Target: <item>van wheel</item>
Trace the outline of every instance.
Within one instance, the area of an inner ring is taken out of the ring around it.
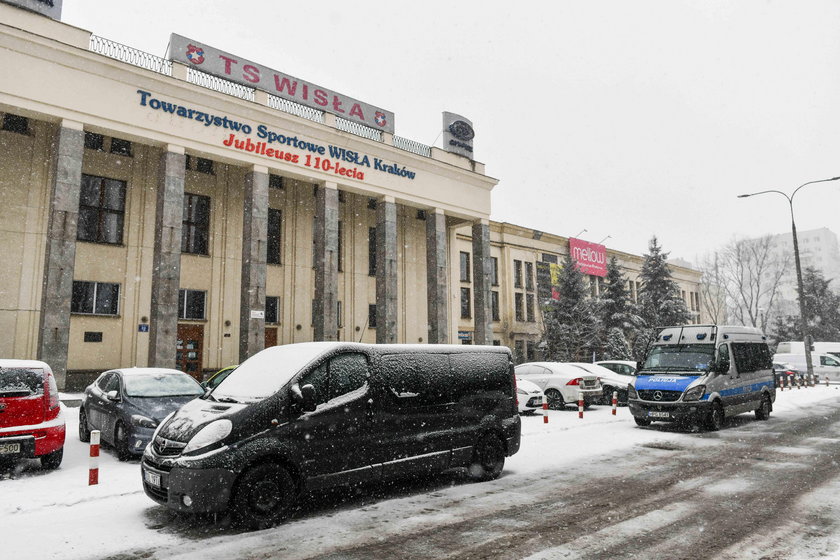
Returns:
[[[57,469],[60,465],[62,461],[63,457],[63,447],[55,451],[46,455],[40,457],[40,462],[43,469],[49,470],[53,470]]]
[[[755,411],[755,415],[757,420],[768,420],[771,410],[771,404],[769,396],[767,394],[763,394],[760,406]]]
[[[633,416],[634,420],[637,425],[643,427],[650,426],[652,421],[650,419],[639,417]]]
[[[468,470],[470,478],[476,481],[485,481],[497,478],[503,470],[505,459],[505,448],[503,443],[497,435],[489,434],[483,437],[475,446],[473,452],[473,458]]]
[[[128,448],[128,435],[122,423],[119,421],[115,427],[114,440],[114,447],[119,461],[126,461],[132,456]]]
[[[255,466],[246,471],[240,478],[237,484],[232,503],[233,514],[239,523],[252,529],[263,529],[274,525],[287,516],[296,494],[294,481],[286,469],[274,463],[264,463]]]
[[[722,406],[719,401],[715,401],[713,404],[711,409],[706,418],[705,427],[708,431],[718,431],[723,424],[724,418],[724,411]]]
[[[549,408],[553,410],[561,410],[565,408],[565,402],[562,395],[559,390],[553,389],[549,389],[544,392]]]
[[[91,433],[87,420],[85,411],[84,407],[80,407],[79,414],[79,438],[81,442],[89,442]]]

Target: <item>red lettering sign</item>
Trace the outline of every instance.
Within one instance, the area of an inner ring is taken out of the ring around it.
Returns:
[[[572,260],[576,262],[580,270],[583,274],[605,277],[607,273],[606,268],[606,249],[604,245],[589,242],[579,239],[569,238],[569,249]]]

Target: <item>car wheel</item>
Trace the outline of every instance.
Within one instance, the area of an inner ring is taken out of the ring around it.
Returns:
[[[40,457],[40,460],[42,468],[48,470],[53,470],[57,469],[60,465],[62,461],[63,457],[63,447],[55,451],[46,455]]]
[[[115,427],[114,446],[119,461],[127,461],[131,456],[128,446],[128,434],[125,428],[121,422],[118,422]]]
[[[79,438],[81,442],[89,442],[91,433],[87,420],[85,411],[83,405],[79,411]]]
[[[715,401],[712,405],[712,407],[706,418],[705,427],[708,431],[717,431],[722,427],[724,419],[724,411],[720,401]]]
[[[286,469],[274,463],[261,463],[247,470],[240,478],[237,484],[232,503],[233,514],[239,523],[253,529],[262,529],[272,526],[287,516],[296,495],[296,491],[294,481]]]
[[[553,410],[561,410],[565,408],[565,402],[562,395],[559,390],[553,389],[549,389],[544,392],[549,408]]]
[[[634,416],[634,420],[637,425],[643,427],[650,426],[652,421],[650,419],[638,417]]]
[[[760,406],[755,411],[755,415],[757,420],[768,420],[771,410],[771,404],[769,396],[767,394],[763,394]]]
[[[499,437],[493,434],[487,434],[477,443],[473,450],[473,458],[468,470],[470,478],[477,481],[485,481],[497,478],[501,473],[503,469],[505,461],[505,450],[504,445]]]

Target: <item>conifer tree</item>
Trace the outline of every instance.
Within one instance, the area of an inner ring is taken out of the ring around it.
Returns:
[[[571,256],[567,255],[559,279],[560,298],[549,303],[543,310],[544,336],[546,359],[550,361],[574,361],[588,354],[590,350],[597,342],[600,325],[596,312],[596,303],[588,297],[588,290],[584,281],[584,276]]]
[[[606,346],[604,352],[603,359],[608,360],[631,360],[632,356],[631,351],[624,334],[622,330],[616,326],[608,330]]]
[[[812,267],[807,267],[803,274],[804,303],[809,320],[809,332],[812,341],[822,341],[829,342],[840,341],[840,297],[830,287],[831,280],[826,280],[821,273]],[[790,315],[784,318],[778,316],[773,325],[773,336],[777,341],[790,340],[803,341],[800,317],[796,315]]]
[[[601,312],[602,326],[608,337],[610,332],[614,327],[620,329],[625,335],[639,325],[639,319],[634,305],[630,300],[627,288],[627,279],[622,272],[615,257],[611,257],[607,264],[607,274],[605,278],[604,289],[601,299]]]

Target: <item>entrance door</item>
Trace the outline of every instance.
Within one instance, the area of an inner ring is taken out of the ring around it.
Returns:
[[[176,368],[189,374],[199,381],[203,380],[202,366],[203,352],[203,333],[204,329],[203,325],[183,324],[179,324],[177,334],[178,336],[176,348]]]
[[[277,345],[277,328],[273,327],[265,328],[265,338],[264,347],[267,348]]]

